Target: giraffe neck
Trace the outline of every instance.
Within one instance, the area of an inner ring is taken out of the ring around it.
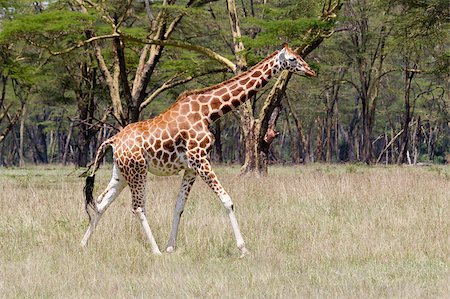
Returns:
[[[236,108],[248,99],[257,93],[257,91],[267,84],[270,79],[281,70],[278,61],[278,50],[272,54],[249,70],[229,80],[215,86],[203,90],[203,92],[198,93],[198,100],[203,103],[207,98],[209,109],[202,109],[202,113],[210,124],[228,112]]]

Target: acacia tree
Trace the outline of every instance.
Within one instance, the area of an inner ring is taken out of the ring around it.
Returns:
[[[328,0],[320,3],[303,0],[296,2],[238,2],[228,0],[227,5],[197,1],[164,1],[158,4],[148,1],[55,1],[17,17],[1,29],[0,38],[9,34],[13,47],[29,48],[25,42],[47,50],[36,50],[29,57],[22,55],[20,62],[26,64],[33,60],[50,76],[59,77],[61,85],[53,83],[55,90],[38,87],[32,97],[58,93],[58,89],[67,90],[61,97],[69,97],[78,107],[78,115],[74,117],[73,110],[66,112],[78,129],[65,136],[64,148],[79,146],[78,161],[85,161],[90,144],[98,129],[97,124],[117,122],[120,127],[162,110],[183,90],[182,82],[191,88],[207,86],[221,81],[250,67],[286,40],[305,56],[332,34],[341,2]],[[262,101],[249,100],[239,113],[230,116],[234,125],[240,117],[243,134],[238,133],[237,125],[223,127],[216,124],[217,154],[221,145],[234,151],[238,147],[245,148],[242,173],[266,174],[270,143],[277,137],[276,122],[283,110],[283,94],[289,93],[289,104],[294,123],[289,129],[296,128],[301,146],[296,146],[293,138],[281,133],[282,140],[288,140],[301,151],[293,156],[299,162],[301,153],[304,161],[320,159],[330,160],[333,146],[338,160],[346,158],[337,153],[353,147],[357,160],[372,161],[371,155],[392,152],[392,157],[413,148],[419,152],[426,142],[430,158],[437,150],[441,153],[446,105],[438,91],[445,89],[446,71],[431,75],[430,60],[444,61],[445,56],[428,59],[423,53],[444,52],[445,47],[438,44],[425,47],[425,42],[417,42],[418,48],[409,54],[406,50],[411,49],[407,42],[392,42],[401,37],[399,21],[426,27],[434,22],[445,23],[445,8],[434,5],[444,0],[404,2],[406,1],[346,1],[345,19],[340,20],[333,48],[327,41],[325,51],[315,51],[313,61],[320,61],[319,78],[306,85],[301,79],[290,83],[290,74],[282,73],[277,82],[258,93]],[[61,124],[62,115],[31,112],[33,106],[28,106],[29,114],[22,113],[21,120],[39,121],[49,146],[48,151],[52,162],[54,133],[69,127],[69,123]],[[39,126],[25,126],[22,134],[12,129],[9,134],[39,136],[34,130]],[[299,109],[299,100],[312,112],[305,116]],[[426,83],[433,79],[434,95],[428,95]],[[331,56],[325,58],[331,66],[325,75],[324,57],[328,52]],[[411,80],[405,80],[410,70],[415,70]],[[166,91],[167,98],[156,97]],[[7,82],[6,89],[12,89],[12,84]],[[442,42],[442,36],[432,38]],[[285,115],[281,114],[280,120],[286,121]],[[150,102],[154,104],[143,113]],[[111,106],[110,111],[101,105]],[[337,119],[339,94],[339,119]],[[229,149],[224,154],[231,157]],[[444,113],[436,115],[436,109]],[[387,132],[392,131],[390,141]],[[410,7],[420,11],[414,13]],[[224,131],[221,141],[220,130]]]
[[[76,151],[74,159],[77,166],[83,167],[86,166],[90,159],[89,154],[92,140],[105,122],[112,109],[102,109],[100,105],[100,99],[105,97],[102,90],[104,86],[100,81],[100,73],[97,66],[94,62],[95,59],[91,53],[89,53],[80,59],[75,58],[74,55],[61,56],[61,62],[59,62],[65,69],[66,73],[65,80],[66,87],[74,92],[75,99],[77,104],[78,112],[78,116],[71,120],[71,124],[69,129],[71,134],[74,127],[78,128]],[[67,148],[63,150],[65,158],[63,164],[67,160]]]
[[[3,50],[0,56],[3,58],[1,62],[2,67],[0,67],[0,82],[1,86],[0,103],[0,123],[1,127],[0,136],[0,143],[3,142],[6,137],[11,131],[16,123],[19,119],[24,105],[23,97],[19,98],[21,99],[20,104],[21,104],[19,109],[11,108],[13,107],[13,103],[7,99],[6,93],[6,89],[8,84],[14,82],[17,87],[17,82],[10,79],[11,74],[8,70],[8,62],[4,60],[9,60],[9,54],[4,55]],[[11,110],[17,110],[12,112]]]
[[[279,108],[292,74],[286,71],[283,71],[265,99],[258,113],[251,101],[247,101],[241,110],[241,125],[244,133],[245,147],[244,163],[241,169],[241,174],[255,174],[256,176],[267,174],[267,163],[268,151],[271,143],[276,135],[274,133],[277,116],[281,110]],[[336,13],[341,9],[342,5],[341,1],[326,0],[323,4],[321,13],[317,22],[312,23],[303,36],[302,45],[294,50],[303,57],[305,57],[311,52],[320,45],[325,38],[331,36]],[[239,19],[236,12],[236,6],[234,1],[227,0],[230,24],[233,39],[234,51],[238,67],[238,71],[247,68],[247,63],[243,55],[244,47],[240,30]],[[285,23],[284,26],[294,25],[292,23]],[[269,124],[271,127],[269,131]]]
[[[164,75],[165,81],[160,81],[161,73],[149,89],[150,81],[160,60],[164,46],[162,43],[168,39],[186,14],[186,10],[174,7],[175,1],[165,1],[154,17],[149,2],[139,3],[118,1],[109,3],[89,1],[70,1],[68,2],[55,2],[48,8],[40,10],[38,14],[33,12],[18,16],[7,24],[6,30],[2,31],[2,37],[12,41],[23,40],[36,47],[47,50],[47,55],[41,55],[39,60],[48,63],[63,63],[68,75],[72,78],[69,85],[76,95],[79,114],[75,122],[80,130],[78,135],[77,165],[82,166],[86,165],[91,140],[99,129],[96,123],[104,123],[110,111],[120,127],[138,120],[141,113],[158,95],[169,89],[192,80],[194,76],[184,72],[172,71],[172,75]],[[94,122],[94,113],[100,109],[96,106],[97,86],[105,84],[109,92],[111,108]],[[195,1],[187,1],[186,9],[192,6]],[[68,56],[58,60],[50,56]],[[111,33],[104,33],[108,26]],[[139,11],[146,11],[143,16]],[[212,72],[224,71],[220,69]],[[80,56],[80,52],[86,54]],[[84,37],[79,32],[83,32]]]
[[[385,71],[385,60],[388,53],[386,51],[386,42],[392,30],[392,24],[388,22],[387,14],[390,8],[389,6],[380,11],[375,5],[366,0],[361,1],[348,1],[345,10],[348,17],[347,26],[352,29],[348,33],[350,39],[350,43],[346,43],[342,49],[352,63],[354,70],[353,75],[346,81],[355,88],[357,95],[356,100],[361,106],[360,113],[356,113],[355,117],[359,116],[362,123],[360,143],[360,148],[354,148],[358,156],[362,162],[370,163],[372,159],[372,134],[375,123],[375,114],[378,102],[381,83],[383,78],[389,71]],[[355,118],[355,122],[360,121]]]
[[[3,143],[9,134],[13,135],[13,141],[15,150],[19,158],[19,165],[24,166],[24,122],[26,117],[26,104],[28,96],[32,87],[30,83],[31,73],[30,69],[21,65],[20,60],[21,54],[15,52],[15,49],[8,43],[4,43],[0,45],[0,121],[0,143]],[[17,123],[20,123],[19,137],[13,130]],[[12,92],[7,92],[8,84]]]
[[[396,8],[394,12],[395,24],[393,35],[395,39],[394,48],[399,55],[398,59],[403,79],[403,116],[401,120],[401,129],[399,139],[399,153],[396,163],[401,164],[407,161],[412,164],[409,154],[410,145],[414,143],[415,153],[414,161],[417,161],[418,144],[420,140],[421,123],[420,118],[416,121],[416,128],[412,133],[411,130],[417,99],[429,95],[440,89],[439,85],[443,83],[439,77],[440,72],[448,77],[448,72],[442,73],[442,65],[436,62],[440,61],[439,53],[442,53],[441,46],[449,45],[448,22],[446,22],[450,16],[450,12],[447,1],[436,0],[429,3],[418,1],[409,2],[401,1],[392,1]]]
[[[95,56],[108,88],[111,100],[114,115],[120,126],[124,126],[129,123],[138,121],[142,111],[160,94],[169,89],[192,80],[195,76],[191,75],[182,76],[178,73],[151,90],[148,87],[157,66],[160,61],[165,44],[178,47],[197,48],[193,45],[173,42],[169,41],[175,30],[187,13],[188,9],[194,5],[196,1],[190,0],[184,5],[184,9],[175,6],[176,0],[164,0],[155,17],[148,1],[144,1],[145,5],[146,17],[141,17],[136,12],[144,7],[130,0],[126,3],[118,2],[108,6],[105,2],[99,3],[77,0],[77,6],[79,10],[85,13],[91,10],[96,10],[110,28],[111,33],[98,37],[95,30],[86,30],[87,42],[93,46]],[[139,32],[139,34],[129,30],[135,22],[142,22],[148,29],[147,33]],[[128,61],[135,58],[126,55],[127,46],[135,52],[139,54],[137,58],[138,63],[134,65]],[[110,53],[111,57],[109,64],[105,58],[106,53]],[[106,39],[110,39],[111,47],[105,47]]]

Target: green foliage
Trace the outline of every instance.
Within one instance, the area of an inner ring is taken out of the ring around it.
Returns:
[[[294,20],[284,19],[266,22],[266,20],[254,19],[249,19],[247,25],[256,26],[263,28],[261,33],[257,35],[257,37],[253,39],[250,37],[244,37],[243,40],[248,47],[253,48],[261,48],[263,47],[279,45],[287,41],[291,44],[300,44],[303,38],[304,33],[311,28],[316,27],[322,27],[325,25],[316,18],[301,18]]]
[[[13,59],[15,58],[10,55],[13,54],[5,49],[2,49],[0,54],[1,58],[1,65],[0,70],[3,75],[7,76],[11,79],[20,81],[23,84],[30,85],[35,83],[36,70],[34,66],[24,63],[18,59]]]
[[[25,15],[20,15],[10,21],[5,23],[3,29],[0,33],[0,42],[13,41],[19,38],[33,39],[36,35],[50,39],[61,39],[61,37],[71,34],[79,35],[85,28],[89,28],[96,17],[95,15],[83,14],[76,12],[65,10],[57,10],[55,11],[45,11],[39,14]]]
[[[426,126],[441,126],[436,144],[435,154],[440,161],[448,149],[448,128],[445,124],[449,114],[447,81],[450,68],[448,0],[379,0],[367,1],[347,0],[337,23],[320,21],[318,17],[322,11],[323,1],[297,0],[275,1],[253,1],[254,15],[250,9],[250,1],[236,1],[248,66],[252,66],[285,42],[294,48],[304,44],[305,33],[311,28],[325,31],[340,28],[307,58],[307,62],[320,76],[309,80],[293,76],[287,89],[287,94],[302,124],[311,149],[320,152],[319,141],[324,141],[325,132],[324,125],[330,104],[326,97],[336,86],[340,86],[334,118],[333,135],[338,137],[335,152],[357,151],[362,124],[360,95],[352,83],[358,82],[360,74],[356,66],[358,59],[369,63],[377,53],[380,35],[387,34],[382,81],[378,95],[372,139],[381,136],[374,146],[384,142],[384,134],[392,129],[394,136],[400,129],[404,106],[404,77],[405,61],[411,62],[409,67],[421,70],[414,77],[411,98],[416,100],[413,118],[420,115]],[[27,125],[41,125],[45,134],[57,127],[68,128],[69,119],[77,118],[77,96],[93,92],[96,108],[95,117],[99,118],[111,104],[104,78],[90,44],[62,56],[49,56],[47,49],[55,51],[65,49],[86,39],[86,30],[91,30],[98,36],[112,34],[112,27],[104,17],[122,20],[119,31],[139,39],[146,39],[151,33],[151,26],[143,1],[132,1],[129,11],[127,1],[95,1],[104,11],[87,6],[88,13],[77,12],[65,1],[53,1],[41,11],[37,11],[32,1],[2,0],[0,7],[15,7],[0,22],[0,73],[20,84],[21,90],[29,92]],[[170,38],[205,47],[233,61],[232,39],[226,6],[223,1],[200,1],[188,9],[185,5],[187,1],[178,1],[172,6],[162,5],[160,1],[151,2],[151,9],[155,17],[163,9],[169,20],[180,14],[185,14]],[[151,92],[176,75],[180,78],[199,75],[223,67],[216,62],[196,52],[166,46],[146,87]],[[166,109],[181,92],[219,83],[230,77],[230,73],[203,76],[163,93],[142,113],[142,118],[152,117]],[[131,89],[144,44],[124,40],[127,79]],[[239,131],[237,118],[229,115],[222,142],[235,150],[239,136],[227,130]],[[111,39],[98,42],[108,69],[113,70],[114,55]],[[286,119],[291,120],[291,131],[295,132],[292,121],[284,109],[280,118],[278,129],[289,141],[291,133],[286,133]],[[364,34],[359,34],[351,22],[365,23],[368,29]],[[9,80],[6,90],[8,104],[16,99]],[[96,76],[95,86],[91,86],[89,75],[79,72],[83,66]],[[280,145],[282,158],[290,159],[292,148]],[[78,135],[75,130],[71,146],[76,148]],[[341,82],[337,82],[339,71],[347,69]],[[268,92],[270,85],[257,95],[264,99]],[[433,92],[414,98],[428,88],[433,88]],[[425,143],[418,150],[424,155],[428,149]],[[364,45],[358,49],[353,46],[355,39]],[[262,100],[254,104],[257,112]],[[352,145],[347,138],[355,138]],[[379,75],[374,73],[365,76]]]
[[[139,27],[124,27],[123,29],[122,27],[122,32],[126,34],[135,38],[145,40],[148,35],[148,31],[147,28]]]

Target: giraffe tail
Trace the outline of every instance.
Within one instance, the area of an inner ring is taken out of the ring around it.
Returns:
[[[89,220],[91,220],[91,215],[89,211],[89,207],[93,209],[96,213],[98,212],[97,207],[94,201],[93,193],[95,180],[95,173],[99,167],[99,161],[105,156],[106,152],[106,148],[111,145],[114,141],[114,137],[111,137],[102,143],[97,150],[95,159],[93,164],[90,165],[88,169],[84,174],[87,174],[89,171],[91,166],[93,166],[93,170],[90,175],[87,175],[84,189],[85,201],[85,210],[89,217]]]

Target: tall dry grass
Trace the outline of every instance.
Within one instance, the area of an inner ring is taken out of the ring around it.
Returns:
[[[0,297],[53,297],[76,298],[103,297],[154,297],[173,298],[196,297],[245,298],[360,297],[449,297],[450,171],[448,167],[369,167],[349,165],[333,166],[314,165],[305,167],[272,168],[267,178],[255,179],[237,177],[238,167],[218,167],[217,173],[234,200],[239,222],[251,254],[241,261],[226,214],[220,203],[202,181],[196,182],[183,214],[176,252],[158,257],[151,254],[138,222],[131,213],[129,191],[125,190],[104,215],[87,249],[82,249],[79,244],[87,223],[83,207],[82,191],[84,182],[75,175],[68,175],[72,168],[40,167],[25,169],[0,169]],[[153,177],[149,179],[148,218],[160,248],[164,249],[168,237],[175,198],[182,177]],[[95,193],[99,194],[109,181],[110,169],[104,166],[98,173]]]

